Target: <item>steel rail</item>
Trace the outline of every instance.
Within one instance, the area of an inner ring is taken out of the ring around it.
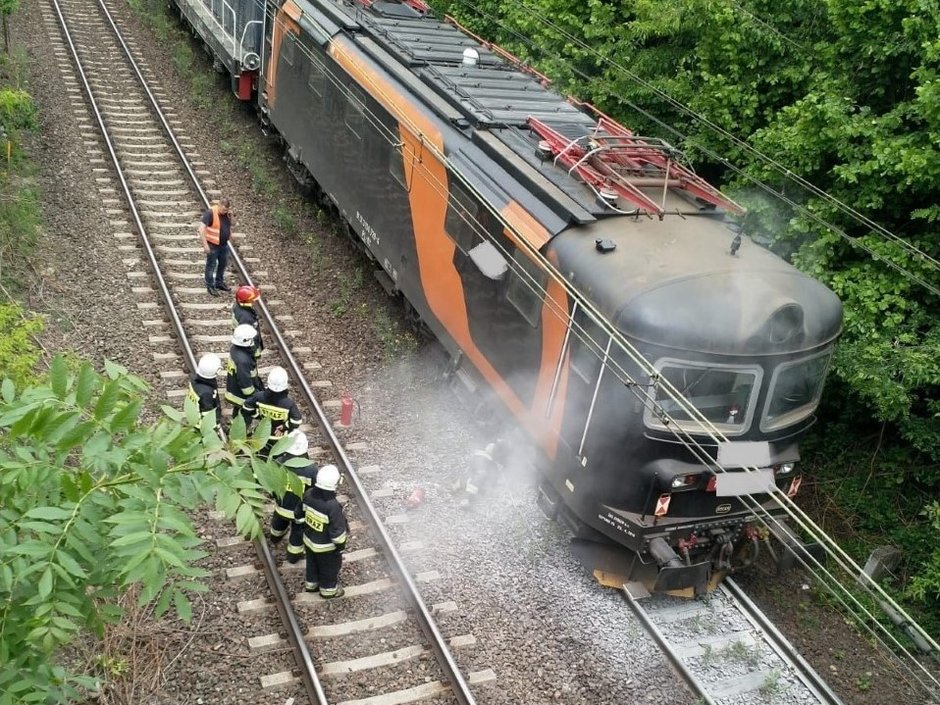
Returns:
[[[344,448],[336,435],[324,410],[304,376],[302,368],[292,354],[263,298],[256,301],[261,315],[275,339],[289,372],[313,411],[330,447],[351,483],[371,529],[378,538],[390,568],[405,587],[420,625],[429,641],[437,659],[444,670],[447,681],[460,705],[476,705],[475,699],[429,609],[362,485]],[[171,128],[123,38],[113,18],[102,0],[97,0],[148,98],[155,113],[177,153],[194,188],[207,209],[210,201],[187,157],[175,137]],[[249,272],[234,246],[229,242],[229,250],[243,282],[253,285]],[[309,652],[301,638],[299,648],[306,654],[304,661],[309,660]],[[283,587],[273,563],[270,567],[272,576]],[[195,361],[190,350],[189,359],[191,367],[195,370]],[[322,693],[316,674],[312,671],[318,690]],[[319,702],[326,704],[325,698]],[[266,574],[270,568],[265,566]]]
[[[731,578],[725,578],[721,587],[730,597],[738,603],[744,616],[767,637],[767,641],[771,648],[784,662],[789,663],[803,684],[813,693],[820,703],[827,705],[843,705],[843,702],[807,661],[800,655],[789,641]]]
[[[625,585],[621,590],[623,597],[631,609],[645,628],[692,691],[698,702],[704,705],[716,705],[716,701],[707,693],[704,685],[691,672],[658,627],[654,624],[647,613]]]
[[[762,636],[773,653],[784,662],[821,705],[845,705],[838,696],[777,628],[732,579],[726,577],[720,588],[747,620]],[[716,701],[708,692],[706,685],[693,674],[668,640],[625,585],[621,590],[627,603],[657,644],[691,689],[698,702],[708,705],[715,705]]]
[[[185,360],[191,372],[198,364],[158,263],[146,229],[144,225],[94,94],[86,75],[58,0],[51,0],[89,102],[93,111],[136,227],[140,241],[145,249],[165,307],[178,340],[184,351]],[[268,583],[275,595],[279,613],[287,630],[287,635],[297,657],[303,683],[309,695],[320,705],[329,705],[318,678],[312,657],[304,639],[304,634],[290,605],[289,595],[277,571],[276,564],[265,539],[255,540],[255,547],[261,560]],[[183,160],[190,178],[195,179],[196,175],[183,153],[161,110],[155,101],[114,22],[106,7],[99,1],[99,6],[108,20],[154,107],[172,143]],[[207,202],[206,195],[197,181],[193,181],[201,197]]]

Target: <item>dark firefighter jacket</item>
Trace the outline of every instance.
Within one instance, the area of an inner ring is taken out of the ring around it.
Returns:
[[[221,405],[218,393],[218,388],[216,379],[208,379],[192,374],[187,397],[197,403],[198,409],[202,417],[213,413],[216,426],[221,423]]]
[[[287,520],[303,523],[302,514],[298,517],[297,507],[301,502],[301,497],[290,491],[286,491],[275,509],[275,513]],[[318,466],[312,462],[307,465],[299,467],[287,467],[286,469],[300,477],[304,487],[303,493],[311,487],[316,478]],[[275,462],[282,465],[296,458],[302,458],[306,456],[296,456],[289,453],[285,453],[276,457]]]
[[[304,520],[304,544],[313,553],[325,553],[345,548],[347,537],[347,524],[342,508],[336,498],[336,493],[311,486],[304,494],[302,503],[295,512],[295,518]]]
[[[230,354],[226,365],[227,375],[225,399],[231,403],[241,406],[247,398],[251,397],[256,391],[264,387],[257,373],[257,364],[251,348],[233,345],[230,349]]]
[[[302,417],[297,406],[288,396],[287,390],[276,392],[266,389],[255,394],[244,402],[243,412],[246,416],[259,420],[267,417],[271,422],[271,439],[275,440],[295,429],[301,425]]]
[[[257,312],[252,305],[244,305],[234,302],[232,309],[232,317],[233,329],[240,325],[245,324],[253,326],[257,332],[253,348],[253,354],[255,358],[260,357],[264,347],[261,335],[260,326]]]

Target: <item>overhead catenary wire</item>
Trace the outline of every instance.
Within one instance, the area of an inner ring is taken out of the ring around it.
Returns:
[[[563,37],[610,64],[669,104],[720,135],[738,147],[756,156],[786,178],[792,180],[818,197],[834,205],[853,219],[871,229],[880,237],[894,243],[912,257],[920,258],[931,270],[940,272],[940,261],[882,226],[765,154],[677,100],[622,65],[606,57],[600,52],[541,15],[523,1],[522,5],[531,12],[532,16],[551,27]],[[889,266],[904,277],[940,298],[940,286],[931,283],[882,254],[795,200],[744,170],[633,102],[620,98],[630,108],[682,140],[686,141],[715,161],[765,192],[779,199],[817,224],[829,230],[852,246],[864,251],[873,258]],[[506,25],[504,21],[467,0],[455,0],[490,21],[494,21],[517,38],[542,53],[547,53],[527,36]],[[595,78],[567,62],[570,69],[581,78],[590,81]],[[565,61],[564,57],[552,57]]]
[[[550,27],[565,39],[574,43],[580,48],[592,54],[605,63],[611,66],[676,109],[700,123],[741,149],[745,150],[786,177],[832,205],[858,222],[875,231],[881,236],[894,242],[913,256],[921,258],[935,269],[940,270],[940,261],[889,230],[862,213],[808,180],[708,118],[682,103],[620,63],[611,59],[540,12],[526,0],[520,0],[520,4],[537,20]],[[492,17],[468,0],[455,0],[460,3],[492,19]],[[528,44],[533,44],[525,35],[520,35]],[[667,127],[661,120],[656,119],[657,124]],[[631,108],[638,109],[636,105],[628,102]],[[645,117],[653,117],[642,110]]]
[[[617,341],[618,347],[639,364],[641,368],[653,377],[658,376],[654,366],[646,360],[635,350],[631,351],[629,344],[596,310],[575,291],[541,254],[538,249],[527,243],[495,209],[489,213],[500,220],[509,231],[514,233],[521,250],[525,252],[533,259],[541,264],[555,281],[563,286],[568,294],[585,308],[603,331]],[[632,378],[613,360],[607,359],[604,366],[612,368],[616,365],[619,377],[644,404],[652,403],[658,416],[669,421],[669,430],[707,467],[712,467],[718,471],[725,471],[710,456],[697,440],[689,434],[659,405],[646,394],[638,395],[637,390],[646,386]],[[413,134],[422,139],[422,147],[427,147],[442,163],[450,168],[452,174],[472,193],[485,204],[487,199],[474,188],[444,154],[436,154],[437,150],[423,138],[420,127],[409,123],[405,116],[398,115],[399,122],[405,126]],[[562,310],[561,304],[548,295],[546,289],[523,269],[519,267],[517,274],[521,275],[529,287],[540,292],[542,298],[554,315],[561,316],[567,321],[568,317],[567,309]],[[412,166],[412,173],[423,173],[422,178],[430,185],[446,200],[448,192],[447,185],[443,183],[419,161],[413,161]],[[395,136],[367,106],[359,104],[358,108],[372,125],[378,129],[395,149],[401,150],[402,146],[401,142],[390,138]],[[300,43],[296,45],[323,70],[331,82],[347,97],[354,98],[347,87],[319,57],[314,57],[312,53]],[[671,398],[693,419],[698,411],[674,389],[668,381],[660,378],[659,383],[665,382],[664,387]],[[489,239],[486,229],[475,216],[461,211],[460,217],[477,230],[482,237]],[[382,102],[383,97],[387,107],[390,103],[389,96],[384,94],[382,86],[370,81],[370,93]],[[579,328],[575,335],[591,341],[596,349],[600,347],[575,321],[570,321],[571,326]],[[752,507],[756,513],[767,512],[760,506]],[[511,256],[497,241],[493,243],[505,253]],[[334,42],[334,49],[340,52],[345,51]],[[279,22],[274,13],[267,15]],[[705,418],[703,428],[707,428],[708,422]],[[812,528],[806,527],[807,532],[812,534]],[[801,525],[800,517],[793,517]],[[748,499],[759,505],[753,497]],[[807,565],[808,570],[814,571],[812,566]],[[682,433],[689,437],[683,439]],[[777,522],[771,516],[770,521]]]

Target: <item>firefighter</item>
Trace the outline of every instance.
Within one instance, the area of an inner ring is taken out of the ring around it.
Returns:
[[[211,415],[214,419],[214,424],[217,429],[221,427],[221,404],[218,392],[217,376],[223,365],[219,356],[213,353],[207,353],[202,356],[198,362],[195,374],[191,375],[188,393],[188,398],[196,403],[200,416],[200,427],[202,418]]]
[[[252,352],[256,331],[251,325],[244,324],[237,327],[234,332],[231,339],[232,344],[227,365],[227,381],[225,399],[233,405],[233,419],[235,414],[241,412],[244,416],[247,424],[251,417],[251,413],[246,415],[243,409],[245,401],[264,387],[257,370],[257,362]]]
[[[302,498],[288,488],[283,495],[277,498],[277,505],[272,516],[270,536],[272,543],[278,543],[289,530],[289,539],[287,549],[287,561],[295,564],[304,557],[304,546],[303,542],[304,520],[296,518],[296,509],[302,502]],[[293,439],[293,443],[287,452],[277,457],[276,462],[282,465],[293,459],[301,458],[309,463],[299,467],[288,467],[287,469],[298,476],[303,484],[301,495],[311,486],[316,478],[318,467],[308,459],[308,438],[302,431],[296,430],[289,434]]]
[[[257,287],[249,285],[242,285],[235,291],[235,301],[232,307],[232,318],[233,328],[243,324],[247,324],[253,326],[257,332],[253,349],[254,358],[260,358],[264,346],[260,331],[260,326],[257,312],[254,308],[254,303],[260,296],[260,291]]]
[[[493,485],[498,474],[508,462],[510,450],[509,442],[500,438],[495,443],[490,443],[482,450],[475,451],[470,459],[470,468],[466,478],[458,481],[453,489],[462,494],[459,504],[462,508],[469,509],[479,498],[481,488],[489,487]]]
[[[270,450],[280,437],[298,428],[302,422],[302,417],[296,404],[288,396],[288,374],[282,367],[276,366],[269,371],[266,388],[245,401],[242,409],[246,420],[268,418],[271,422],[270,434],[260,455],[266,459]]]
[[[319,469],[313,486],[304,493],[302,504],[297,508],[295,516],[304,522],[304,542],[306,557],[306,568],[304,590],[308,592],[320,592],[321,597],[328,599],[343,596],[343,588],[337,586],[342,560],[342,553],[347,543],[347,523],[342,507],[336,498],[336,490],[340,481],[340,473],[335,465],[326,465]]]

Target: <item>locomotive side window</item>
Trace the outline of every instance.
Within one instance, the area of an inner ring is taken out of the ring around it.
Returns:
[[[804,359],[782,364],[775,369],[771,382],[770,389],[760,426],[763,432],[782,428],[802,420],[811,414],[817,406],[821,396],[826,374],[831,357],[831,349],[823,353]]]
[[[539,323],[544,289],[547,279],[547,273],[536,263],[517,247],[514,253],[515,266],[507,284],[506,298],[532,327],[537,327]]]
[[[591,383],[595,381],[603,359],[604,350],[606,346],[607,336],[599,325],[591,319],[584,309],[579,308],[574,317],[571,334],[572,343],[571,348],[571,367],[584,382]]]
[[[365,96],[362,91],[358,86],[351,84],[348,87],[347,103],[345,111],[345,123],[350,129],[355,136],[361,139],[364,133],[366,118],[365,114],[366,108]]]
[[[656,366],[663,380],[667,381],[710,422],[730,436],[746,432],[751,423],[760,386],[762,371],[760,367],[740,367],[725,365],[672,361],[660,361]],[[660,409],[683,428],[693,433],[700,430],[700,425],[672,397],[663,384],[656,384],[651,392],[656,409]],[[666,422],[655,412],[647,407],[644,419],[649,427],[666,428]]]
[[[307,63],[309,64],[308,86],[313,94],[319,97],[323,97],[324,86],[326,78],[323,65],[317,59],[313,59]]]
[[[282,55],[284,60],[289,66],[293,67],[295,63],[296,44],[296,40],[294,36],[288,32],[285,32],[282,44]]]
[[[468,252],[481,240],[480,229],[480,219],[485,210],[478,200],[472,196],[458,183],[451,179],[449,186],[450,193],[445,220],[445,227],[449,235],[463,252]]]
[[[389,167],[389,171],[395,180],[404,188],[408,188],[405,170],[405,164],[407,160],[410,168],[411,150],[407,145],[402,144],[400,149],[393,146],[388,150]]]

